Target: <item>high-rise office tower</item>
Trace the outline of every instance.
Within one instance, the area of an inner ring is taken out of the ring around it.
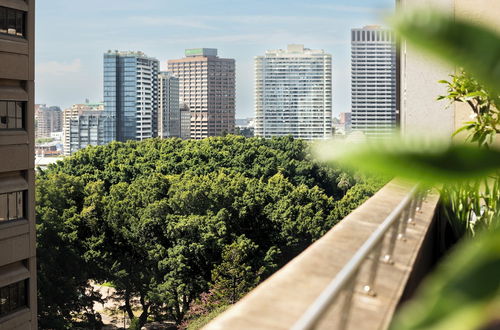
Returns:
[[[104,128],[104,144],[112,141],[141,140],[157,136],[158,86],[159,60],[148,57],[143,52],[130,52],[108,51],[104,56],[104,103],[105,107]]]
[[[278,136],[292,135],[293,137],[308,140],[329,138],[332,133],[332,56],[322,50],[313,50],[305,48],[301,45],[288,45],[287,50],[271,50],[266,52],[265,56],[255,56],[255,107],[256,111],[255,126],[255,135],[267,138]]]
[[[212,136],[216,136],[234,132],[235,114],[235,59],[218,58],[216,49],[200,48],[202,49],[187,49],[185,52],[186,58],[168,61],[168,70],[180,79],[180,102],[188,106],[191,113],[191,138],[200,139]]]
[[[62,132],[62,127],[63,115],[61,109],[56,106],[47,107],[46,105],[35,105],[35,124],[36,122],[35,137],[38,138],[50,138],[52,132]]]
[[[160,72],[158,76],[159,84],[159,100],[158,123],[158,136],[162,138],[175,137],[181,137],[181,110],[179,100],[179,79],[168,72]]]
[[[34,138],[35,134],[34,119],[34,30],[35,0],[0,0],[0,329],[37,329],[36,249],[34,181],[35,177],[34,166]]]
[[[352,131],[363,131],[367,136],[384,136],[392,133],[396,126],[396,51],[394,35],[391,31],[375,26],[368,26],[361,29],[352,29],[351,33],[352,87]]]
[[[83,148],[89,145],[100,145],[104,143],[104,131],[103,126],[104,122],[103,118],[104,103],[98,103],[94,104],[88,103],[83,104],[76,104],[64,111],[63,122],[63,145],[64,155],[70,155]]]

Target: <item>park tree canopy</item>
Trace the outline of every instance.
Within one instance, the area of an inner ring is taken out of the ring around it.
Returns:
[[[226,136],[201,140],[153,139],[86,148],[37,173],[37,221],[39,284],[39,314],[41,327],[61,329],[74,327],[76,319],[97,323],[91,306],[100,297],[91,291],[90,281],[112,283],[123,299],[125,312],[132,318],[137,317],[140,326],[149,319],[182,321],[191,304],[203,294],[215,289],[220,299],[232,303],[299,253],[333,226],[380,187],[381,181],[326,166],[311,159],[308,143],[288,137],[268,140],[235,136]],[[140,304],[142,313],[138,316],[133,314],[133,300]]]

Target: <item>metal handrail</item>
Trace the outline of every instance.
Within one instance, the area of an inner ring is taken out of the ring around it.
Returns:
[[[421,207],[423,195],[419,193],[419,187],[415,186],[404,198],[360,248],[323,291],[320,295],[294,325],[291,329],[298,330],[314,329],[315,327],[341,292],[350,285],[357,276],[362,265],[367,258],[376,251],[377,259],[380,255],[383,241],[389,230],[400,220],[401,224],[402,230],[399,234],[400,237],[404,235],[406,231],[406,223],[413,221],[415,210]],[[375,267],[372,269],[373,277],[374,282],[379,260],[373,260]],[[367,293],[373,292],[372,287],[373,283],[370,283],[364,288]],[[351,303],[348,300],[347,304]]]

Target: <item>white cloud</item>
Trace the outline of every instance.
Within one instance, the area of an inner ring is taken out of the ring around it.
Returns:
[[[389,10],[388,8],[383,9],[381,8],[365,6],[353,6],[343,5],[323,4],[312,4],[306,6],[313,8],[329,10],[338,12],[351,13],[367,13],[380,14],[385,12]]]
[[[80,72],[82,67],[81,61],[78,57],[70,62],[64,62],[50,61],[46,62],[38,63],[36,65],[37,74],[47,74],[61,76],[70,73],[75,73]]]
[[[164,17],[142,16],[135,16],[130,18],[130,20],[134,21],[136,24],[159,27],[160,26],[170,26],[183,27],[205,29],[214,29],[216,28],[203,22],[199,17],[189,17],[191,16],[183,17]]]
[[[274,24],[295,23],[299,22],[306,23],[331,23],[333,19],[314,16],[286,16],[264,15],[259,15],[221,16],[217,15],[203,16],[196,16],[190,15],[188,16],[172,16],[168,17],[146,16],[133,16],[129,18],[138,24],[141,24],[147,26],[172,26],[196,28],[213,30],[217,29],[216,25],[226,24],[226,23],[249,24]]]

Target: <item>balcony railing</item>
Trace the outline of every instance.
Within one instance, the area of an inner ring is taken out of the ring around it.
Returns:
[[[397,181],[392,181],[301,254],[251,292],[239,302],[208,325],[207,329],[386,329],[400,301],[413,289],[430,265],[435,241],[436,225],[435,216],[438,199],[438,194],[427,195],[416,187]]]
[[[339,324],[338,328],[343,329],[347,328],[349,317],[349,313],[356,284],[358,275],[362,267],[369,263],[368,274],[368,281],[362,285],[364,294],[376,296],[376,283],[379,267],[381,261],[394,266],[393,254],[396,246],[397,240],[405,240],[408,224],[413,222],[417,211],[421,208],[424,196],[424,191],[419,191],[418,186],[414,186],[411,190],[400,203],[361,247],[354,256],[342,270],[335,276],[331,282],[292,328],[294,330],[299,330],[314,329],[329,310],[333,303],[337,302],[338,296],[344,292],[345,298],[341,307],[342,312],[339,319]],[[384,242],[388,240],[386,249],[383,254]]]

